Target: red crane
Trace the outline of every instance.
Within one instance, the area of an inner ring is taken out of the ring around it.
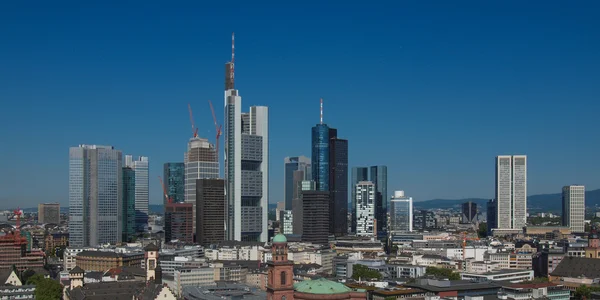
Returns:
[[[22,213],[20,209],[21,208],[18,208],[12,212],[16,215],[16,234],[18,235],[20,232],[20,220]]]
[[[188,102],[188,107],[190,120],[192,128],[193,138],[196,138],[198,135],[198,128],[195,127],[191,105]]]
[[[222,125],[219,125],[217,121],[216,115],[211,101],[209,100],[208,100],[213,118],[216,131],[216,142],[215,146],[216,150],[216,154],[217,162],[219,161],[219,143],[220,137],[222,134]]]
[[[163,189],[164,196],[167,201],[167,203],[171,204],[172,202],[172,198],[169,197],[165,186],[163,181],[161,177],[162,176],[158,176],[159,179],[162,187]]]

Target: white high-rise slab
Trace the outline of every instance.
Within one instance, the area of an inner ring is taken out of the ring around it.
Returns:
[[[564,186],[562,190],[562,202],[563,206],[562,213],[562,218],[563,226],[568,226],[572,232],[581,233],[585,232],[585,187],[581,185],[572,185],[568,186]]]
[[[496,229],[521,229],[526,226],[527,210],[527,155],[503,155],[496,157],[496,184],[495,182],[497,210],[496,212],[497,218]]]
[[[360,236],[373,236],[375,233],[375,195],[375,184],[370,181],[361,181],[356,184],[355,198],[357,219],[356,235]]]

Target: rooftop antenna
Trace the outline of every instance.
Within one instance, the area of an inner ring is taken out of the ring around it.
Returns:
[[[235,35],[233,31],[232,33],[232,49],[231,66],[231,70],[230,74],[231,78],[232,90],[234,87],[234,71],[235,53]]]
[[[320,102],[320,124],[323,124],[323,100],[321,97]]]

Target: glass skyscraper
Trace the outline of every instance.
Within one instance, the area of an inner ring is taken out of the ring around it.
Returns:
[[[329,134],[329,168],[330,212],[330,234],[337,236],[345,236],[348,232],[348,140],[338,138],[336,129],[330,129]]]
[[[149,202],[149,164],[148,157],[141,156],[134,160],[132,155],[125,155],[125,166],[132,168],[135,172],[135,208],[136,214],[135,219],[136,227],[136,231],[142,232],[145,231],[148,224]]]
[[[312,145],[312,155],[311,159],[312,175],[316,185],[316,190],[321,191],[329,191],[329,177],[330,173],[329,158],[329,151],[330,143],[329,145],[330,136],[329,138],[330,128],[325,124],[318,124],[312,128],[312,133],[311,137]]]
[[[298,185],[300,181],[307,180],[312,180],[311,169],[311,163],[310,159],[304,156],[300,156],[298,157],[286,157],[284,160],[284,196],[285,210],[292,210],[292,203],[294,196],[294,187]],[[294,171],[302,171],[304,177],[298,178],[295,182],[294,177]]]
[[[185,200],[185,164],[180,162],[176,163],[164,163],[163,174],[164,182],[168,197],[173,200],[173,203],[183,203]],[[167,200],[164,198],[164,205],[167,205]]]
[[[135,171],[131,168],[125,167],[123,168],[122,183],[122,234],[122,241],[130,241],[134,238],[136,231],[136,227],[135,218],[136,214],[135,207]]]
[[[110,146],[82,145],[78,147],[70,147],[69,154],[69,240],[71,246],[76,247],[95,246],[106,243],[116,244],[122,241],[122,153]]]
[[[411,232],[413,229],[413,201],[412,197],[405,197],[404,192],[402,191],[396,191],[392,197],[390,203],[390,217],[389,232]]]
[[[387,227],[388,196],[387,193],[387,166],[381,166],[370,166],[370,180],[375,184],[376,194],[376,209],[377,229],[378,233],[384,234]]]

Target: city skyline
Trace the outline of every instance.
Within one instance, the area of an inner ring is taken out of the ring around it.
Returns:
[[[186,103],[193,102],[200,136],[214,143],[214,126],[206,100],[222,98],[222,65],[227,59],[229,33],[237,30],[239,88],[246,104],[268,106],[270,127],[269,188],[270,204],[283,200],[283,158],[287,156],[311,156],[309,128],[319,121],[318,100],[324,98],[326,122],[341,130],[349,143],[349,166],[388,165],[388,191],[405,190],[417,201],[433,199],[494,198],[494,178],[489,169],[490,158],[503,153],[521,153],[528,156],[528,195],[556,192],[560,187],[576,182],[592,190],[599,188],[600,175],[595,171],[600,163],[593,150],[597,148],[593,119],[599,104],[592,99],[600,92],[597,83],[599,43],[592,38],[600,21],[592,18],[593,7],[560,8],[551,2],[534,10],[534,4],[519,4],[519,8],[531,14],[513,13],[511,23],[493,14],[495,5],[473,4],[479,14],[441,3],[444,13],[428,10],[422,5],[394,4],[401,13],[393,18],[397,26],[385,26],[389,17],[375,17],[351,7],[344,8],[365,18],[353,24],[350,18],[327,14],[330,3],[314,16],[326,28],[306,27],[300,15],[290,15],[277,29],[241,16],[220,30],[161,22],[167,34],[149,35],[160,26],[149,17],[140,16],[140,26],[127,27],[127,18],[114,11],[114,24],[92,21],[98,16],[90,12],[91,4],[81,4],[90,18],[80,17],[74,11],[43,4],[48,14],[25,14],[26,8],[18,3],[5,3],[0,18],[17,25],[0,29],[10,47],[0,50],[3,57],[11,57],[0,77],[0,98],[11,101],[0,113],[1,129],[0,138],[14,147],[2,147],[0,167],[8,172],[0,176],[0,204],[18,203],[23,207],[33,207],[42,202],[55,202],[68,206],[68,173],[66,149],[76,144],[110,144],[126,153],[139,153],[149,158],[150,204],[163,203],[162,190],[157,180],[166,162],[179,162],[189,136]],[[519,104],[521,109],[512,112],[510,124],[498,126],[500,114],[489,110],[491,106]],[[33,177],[25,171],[35,166],[30,158],[39,143],[44,144],[44,165],[37,166]],[[173,21],[175,15],[195,26],[198,18],[172,6],[165,19]],[[579,142],[575,148],[555,141],[567,132]],[[435,18],[442,15],[459,20],[450,24]],[[224,125],[221,105],[214,106],[220,123]],[[44,129],[33,140],[29,135],[38,126]],[[328,22],[328,17],[341,22],[343,30]],[[394,97],[380,92],[393,85]],[[435,21],[426,25],[419,21],[424,15]],[[550,116],[561,114],[561,122],[552,122]],[[510,15],[509,3],[500,10]],[[151,17],[158,9],[145,8]],[[566,8],[574,17],[562,17]],[[85,123],[86,118],[95,118],[95,122]],[[382,28],[378,34],[370,34],[376,28]],[[506,138],[510,143],[495,143]],[[284,63],[288,72],[280,72]],[[398,111],[403,113],[395,124]],[[157,46],[161,41],[170,46]],[[286,113],[293,105],[294,113]]]

